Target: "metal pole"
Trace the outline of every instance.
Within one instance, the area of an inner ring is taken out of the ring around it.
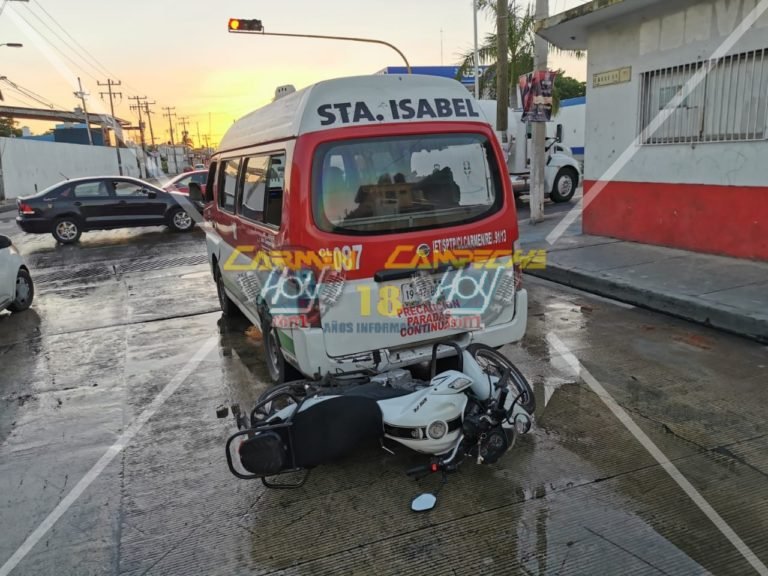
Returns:
[[[530,213],[530,223],[535,224],[544,221],[545,174],[546,152],[546,122],[534,122],[532,129],[531,186],[529,195]],[[548,65],[548,44],[546,40],[537,35],[535,39],[535,50],[534,71],[546,70]],[[548,0],[536,0],[535,20],[540,21],[548,16]]]
[[[150,132],[150,137],[153,149],[156,145],[156,144],[151,117],[152,112],[150,111],[149,106],[157,103],[153,101],[153,102],[144,102],[146,116],[147,115]]]
[[[498,42],[496,71],[497,85],[497,124],[496,129],[501,132],[503,144],[507,142],[508,122],[509,94],[508,66],[509,38],[508,18],[509,12],[507,0],[497,0],[497,42]]]
[[[369,43],[384,45],[396,51],[405,63],[408,75],[412,73],[411,67],[405,55],[396,47],[392,44],[385,41],[373,39],[353,37],[319,35],[301,34],[278,33],[264,32],[254,32],[257,34],[268,36],[293,37],[301,38],[324,39],[350,41]],[[250,33],[248,32],[240,32],[230,30],[231,33]]]
[[[474,30],[474,94],[476,99],[479,99],[480,95],[479,90],[479,60],[478,37],[478,0],[473,0]]]
[[[74,94],[81,99],[84,115],[86,131],[88,136],[89,145],[93,146],[93,142],[92,135],[90,130],[90,126],[85,97],[86,95],[83,91],[82,85],[80,77],[78,77],[79,91]]]
[[[107,84],[97,83],[100,87],[106,85],[108,88],[108,92],[113,125],[113,131],[115,135],[117,160],[119,175],[123,175],[122,162],[120,148],[120,140],[117,135],[115,114],[114,110],[113,95],[122,94],[120,93],[113,93],[112,87],[121,85],[121,81],[114,82],[109,78],[106,83]],[[103,96],[103,92],[100,94]]]
[[[131,109],[137,110],[139,119],[139,125],[141,146],[144,163],[144,169],[145,177],[149,177],[144,130],[144,124],[142,116],[142,100],[146,100],[146,97],[133,96],[128,98],[131,99],[136,100],[136,106],[130,106]],[[137,162],[139,166],[140,177],[141,175],[141,163],[137,158]]]
[[[172,121],[172,117],[176,115],[170,111],[175,110],[175,107],[164,107],[167,113],[165,114],[168,118],[169,122],[169,129],[171,141],[172,148],[174,157],[174,166],[177,174],[179,173],[178,164],[175,146],[174,133]]]

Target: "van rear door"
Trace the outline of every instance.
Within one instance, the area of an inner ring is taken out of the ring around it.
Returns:
[[[489,128],[486,133],[473,132],[426,133],[334,141],[318,146],[313,162],[312,209],[315,227],[313,243],[332,256],[333,265],[344,269],[343,290],[324,305],[322,319],[326,350],[330,356],[343,356],[360,352],[411,345],[512,320],[514,297],[503,310],[490,310],[501,281],[514,290],[514,272],[511,266],[512,245],[518,233],[510,192],[499,168],[497,145]],[[470,261],[492,259],[492,265],[467,265]]]

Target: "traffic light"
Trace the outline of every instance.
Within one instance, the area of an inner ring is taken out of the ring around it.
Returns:
[[[228,28],[229,32],[259,32],[263,31],[262,21],[257,19],[247,19],[229,18]]]

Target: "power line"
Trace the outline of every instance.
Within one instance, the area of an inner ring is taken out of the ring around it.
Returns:
[[[67,47],[69,48],[74,55],[78,57],[86,64],[96,71],[97,74],[101,75],[105,74],[101,69],[90,62],[81,54],[72,47],[69,42],[58,33],[26,4],[23,4],[29,13],[33,16],[55,36],[59,40]]]
[[[52,109],[57,108],[62,109],[64,108],[44,97],[43,96],[13,82],[5,76],[0,76],[0,81],[4,82],[17,92],[24,95],[40,104]]]
[[[34,3],[45,13],[47,17],[57,25],[64,33],[68,37],[85,53],[92,59],[92,61],[98,65],[108,77],[116,77],[117,75],[112,72],[105,66],[72,36],[59,22],[56,18],[52,16],[38,0],[33,0]],[[125,86],[129,88],[137,94],[141,91],[126,82]]]
[[[20,11],[16,11],[16,15],[18,16],[44,40],[60,54],[75,66],[95,81],[98,81],[98,78],[89,72],[65,53],[55,44],[43,34],[24,17]]]

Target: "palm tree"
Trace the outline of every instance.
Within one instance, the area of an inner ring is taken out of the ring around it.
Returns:
[[[528,5],[523,11],[514,1],[508,5],[509,15],[509,34],[508,77],[510,81],[512,108],[518,107],[516,86],[520,76],[532,71],[534,66],[535,34],[534,30],[535,18],[532,8]],[[492,98],[496,98],[496,66],[498,50],[497,34],[489,32],[478,49],[479,64],[487,66],[486,70],[480,75],[479,85],[481,94],[487,94]],[[474,51],[470,50],[460,55],[461,62],[457,75],[458,79],[474,69]],[[479,8],[493,13],[495,19],[496,11],[496,2],[492,0],[477,0]],[[556,112],[559,103],[555,95],[553,99],[553,112]],[[584,52],[571,52],[578,57],[583,57]]]

